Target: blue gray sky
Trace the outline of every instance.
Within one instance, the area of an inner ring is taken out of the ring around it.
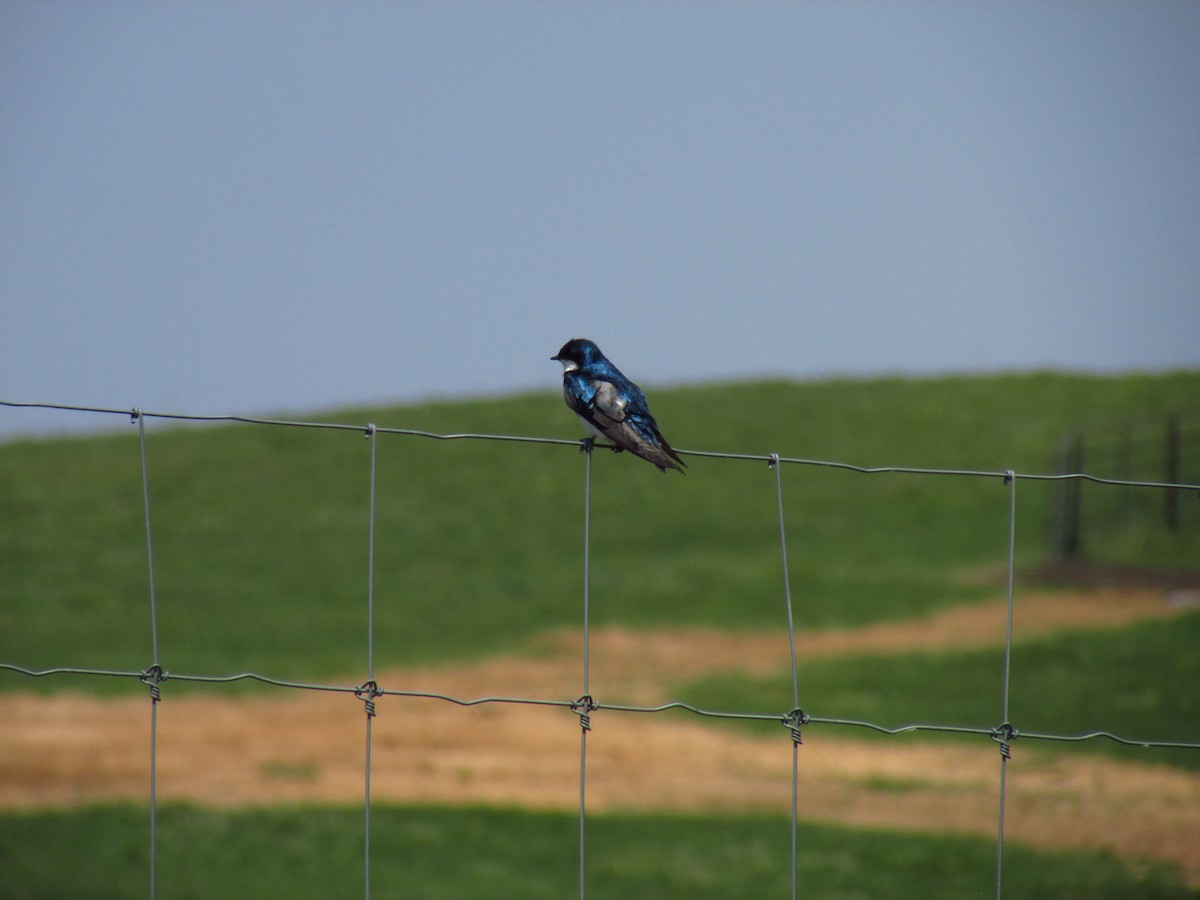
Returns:
[[[1200,367],[1200,4],[1124,2],[260,2],[0,2],[0,399],[201,413],[298,414],[348,404],[558,388],[560,368],[548,359],[568,337],[589,336],[644,386],[748,378],[992,371],[1044,367],[1098,372]],[[101,422],[0,409],[0,436]]]

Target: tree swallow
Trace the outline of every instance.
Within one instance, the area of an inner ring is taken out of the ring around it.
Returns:
[[[652,463],[664,472],[670,467],[683,473],[684,462],[667,442],[650,412],[643,392],[606,358],[594,342],[577,338],[568,341],[551,360],[562,362],[564,399],[569,408],[577,414],[592,435],[606,437],[613,442],[615,452],[627,450]]]

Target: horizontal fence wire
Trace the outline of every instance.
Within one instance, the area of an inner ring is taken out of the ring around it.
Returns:
[[[586,838],[587,735],[591,728],[590,714],[600,710],[634,714],[679,712],[706,719],[775,722],[788,728],[793,754],[791,870],[792,898],[796,896],[798,882],[797,861],[798,778],[802,729],[812,725],[864,730],[890,736],[920,733],[973,735],[998,743],[1001,757],[995,884],[995,896],[1001,897],[1003,858],[1006,765],[1013,740],[1075,743],[1100,739],[1135,747],[1200,751],[1200,742],[1135,738],[1106,731],[1066,734],[1020,731],[1007,720],[1012,642],[1015,487],[1018,481],[1079,481],[1135,489],[1200,492],[1200,484],[1104,477],[1085,472],[1035,473],[1000,470],[890,466],[868,467],[845,462],[782,456],[776,453],[737,453],[702,450],[677,450],[683,456],[764,463],[775,473],[784,593],[790,647],[793,709],[769,711],[713,710],[678,701],[654,705],[608,704],[590,696],[588,665],[588,622],[590,550],[591,442],[547,437],[466,432],[449,434],[374,425],[226,415],[203,415],[0,400],[0,406],[125,416],[138,426],[150,591],[152,664],[142,671],[70,667],[35,669],[0,660],[0,670],[34,678],[77,676],[135,679],[151,689],[150,897],[156,897],[155,709],[166,681],[214,684],[248,681],[284,689],[352,694],[364,703],[366,717],[364,785],[364,897],[370,898],[371,721],[376,714],[375,699],[386,696],[443,702],[467,708],[492,703],[567,708],[579,716],[581,730],[579,812],[579,897],[586,897]],[[371,442],[369,464],[369,516],[367,592],[367,682],[357,685],[322,684],[277,678],[254,671],[220,675],[173,672],[162,667],[159,658],[149,483],[152,469],[146,455],[145,422],[150,419],[192,423],[238,423],[246,425],[359,432]],[[801,709],[786,538],[781,472],[784,465],[832,469],[867,475],[902,475],[1001,479],[1008,488],[1008,612],[1000,724],[993,727],[918,722],[897,726],[847,718],[815,715]],[[376,456],[379,435],[405,436],[442,441],[491,441],[564,446],[586,450],[584,516],[582,694],[577,698],[539,698],[515,696],[458,697],[444,693],[382,687],[375,682],[373,640]]]
[[[676,711],[700,718],[781,723],[787,725],[793,721],[795,710],[754,712],[706,709],[686,702],[674,701],[656,705],[609,703],[593,700],[591,709],[636,714],[652,714]],[[922,732],[972,735],[990,737],[997,735],[997,729],[988,727],[924,723],[912,723],[890,726],[868,721],[804,713],[803,723],[865,730],[891,736],[896,736]],[[354,694],[362,690],[362,685],[343,685],[300,682],[249,672],[218,676],[164,671],[158,675],[159,684],[167,681],[206,684],[224,684],[246,681],[282,688],[309,691]],[[465,698],[439,692],[378,687],[377,696],[440,701],[463,707],[470,707],[493,704],[515,704],[573,709],[579,706],[578,699],[525,697],[500,695]],[[1062,734],[1016,730],[1012,736],[1021,740],[1076,743],[1093,740],[1105,740],[1131,747],[1200,750],[1200,742],[1172,741],[1136,738],[1105,731],[1092,731],[1076,734]],[[0,670],[34,678],[44,678],[61,675],[111,677],[146,681],[151,676],[146,672],[76,667],[59,667],[38,670],[0,661]]]
[[[127,417],[135,423],[139,418],[201,423],[228,423],[359,432],[369,438],[371,433],[419,437],[441,441],[475,440],[580,447],[582,443],[579,439],[469,432],[457,433],[438,433],[424,430],[377,426],[367,423],[343,423],[227,415],[212,415],[149,411],[134,407],[129,409],[8,401],[0,400],[0,405],[6,407],[106,414]],[[1154,488],[1200,492],[1200,483],[1153,481],[1099,476],[1085,472],[1051,473],[1016,472],[1002,470],[887,466],[867,467],[847,462],[783,456],[775,453],[746,453],[679,449],[681,455],[703,458],[752,461],[767,464],[777,462],[792,465],[835,469],[865,474],[902,474],[936,476],[989,478],[1046,481],[1080,480],[1100,484],[1137,488]],[[603,449],[610,446],[598,441],[594,446]]]

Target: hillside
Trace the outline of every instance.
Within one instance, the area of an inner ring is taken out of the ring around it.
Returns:
[[[374,573],[376,678],[389,691],[544,698],[563,705],[492,703],[472,707],[393,693],[380,698],[372,759],[374,883],[447,896],[565,896],[578,876],[579,723],[565,704],[580,694],[585,460],[574,446],[378,434]],[[990,892],[994,872],[997,751],[987,732],[1001,721],[1009,490],[1000,477],[870,473],[787,463],[781,470],[802,707],[811,715],[799,753],[798,873],[813,895],[926,896],[932,883],[954,897]],[[590,689],[599,703],[588,744],[588,870],[597,896],[730,896],[787,890],[792,743],[776,718],[793,707],[774,471],[760,460],[688,456],[688,475],[664,474],[629,456],[596,451],[591,470]],[[1,896],[145,895],[148,707],[157,711],[158,871],[166,891],[292,895],[341,891],[362,874],[363,713],[353,694],[167,680],[156,706],[134,678],[32,677],[0,669],[0,857],[16,865]],[[1196,751],[1032,738],[1107,730],[1135,740],[1196,742],[1200,708],[1200,612],[1194,608],[1198,532],[1192,494],[1180,496],[1180,529],[1171,533],[1155,518],[1164,492],[1084,484],[1085,555],[1064,571],[1088,585],[1044,582],[1060,485],[1017,481],[1017,582],[1010,719],[1021,731],[1009,769],[1004,885],[1014,896],[1189,897],[1198,884]],[[359,684],[366,669],[370,448],[361,431],[236,424],[191,428],[151,418],[146,425],[160,662],[173,675],[254,673],[309,682]],[[660,423],[678,449],[848,462],[855,465],[1053,472],[1059,440],[1078,423],[1119,449],[1134,446],[1124,423],[1160,423],[1200,398],[1200,373],[1105,378],[1037,373],[988,377],[699,386],[649,392]],[[152,659],[140,450],[133,428],[124,434],[0,444],[0,662],[35,669],[69,665],[140,672]],[[577,438],[574,419],[551,392],[508,399],[313,413],[313,420],[425,430]],[[673,701],[763,716],[753,722],[612,708]],[[983,729],[971,735],[924,731],[884,737],[855,720],[893,729],[916,723]],[[70,834],[72,866],[61,866],[60,844]]]
[[[169,670],[213,673],[252,670],[287,678],[313,679],[362,668],[366,637],[369,444],[356,432],[241,425],[186,429],[150,419],[147,438],[161,658]],[[406,664],[510,649],[535,632],[579,624],[582,585],[584,460],[572,447],[379,436],[375,576],[377,664]],[[676,447],[887,465],[1047,472],[1053,468],[1055,444],[1074,422],[1151,416],[1191,406],[1200,394],[1200,373],[1107,377],[1038,373],[1004,376],[717,385],[651,391],[655,413]],[[0,658],[31,667],[65,665],[142,669],[150,656],[147,567],[137,435],[127,434],[0,445]],[[690,457],[688,476],[665,475],[629,456],[597,451],[593,462],[591,608],[594,623],[650,627],[699,625],[738,629],[779,628],[782,600],[774,475],[760,462]],[[850,626],[908,616],[994,593],[1005,559],[1008,496],[1000,479],[861,474],[789,465],[783,472],[792,588],[800,627]],[[315,419],[429,430],[577,438],[575,422],[553,393],[496,400],[325,412]],[[1055,485],[1021,481],[1018,493],[1017,560],[1031,565],[1047,555]],[[1188,560],[1195,534],[1156,540],[1157,553]]]

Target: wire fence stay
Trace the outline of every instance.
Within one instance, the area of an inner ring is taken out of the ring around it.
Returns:
[[[798,825],[801,815],[802,728],[811,724],[865,730],[890,736],[920,732],[971,735],[991,740],[999,750],[994,894],[1002,897],[1007,775],[1014,740],[1076,743],[1104,739],[1131,746],[1200,751],[1200,741],[1147,740],[1104,730],[1070,734],[1018,730],[1010,719],[1017,522],[1017,487],[1019,482],[1089,482],[1129,489],[1200,493],[1200,484],[1102,477],[1078,471],[1045,474],[1004,470],[949,469],[900,466],[864,467],[844,462],[765,454],[680,450],[681,455],[720,460],[759,462],[773,478],[787,638],[790,652],[792,709],[769,713],[740,710],[713,710],[678,701],[654,705],[606,703],[591,696],[589,630],[592,557],[592,443],[534,436],[478,433],[446,434],[365,424],[317,422],[237,416],[214,416],[91,407],[0,401],[0,406],[84,412],[126,416],[137,426],[148,585],[151,663],[142,671],[78,667],[33,668],[0,659],[0,670],[32,678],[75,676],[137,680],[147,687],[150,699],[149,810],[149,897],[157,897],[157,784],[158,706],[162,699],[161,685],[167,681],[217,685],[248,681],[293,690],[351,694],[362,703],[365,716],[363,775],[363,896],[371,897],[372,720],[377,716],[376,700],[387,696],[434,700],[462,707],[501,703],[572,710],[579,722],[578,878],[580,899],[587,897],[587,837],[588,737],[596,711],[649,715],[678,710],[701,718],[782,723],[788,731],[792,753],[790,866],[792,898],[798,893]],[[259,427],[356,431],[364,436],[368,450],[364,476],[367,491],[365,615],[365,681],[355,685],[317,683],[276,678],[256,672],[213,675],[168,671],[160,661],[151,493],[153,466],[146,450],[146,420],[177,422],[227,422]],[[990,728],[958,724],[915,723],[894,727],[857,719],[813,715],[803,709],[785,515],[783,475],[784,466],[835,469],[869,477],[903,474],[925,477],[991,480],[1004,487],[1006,624],[998,724]],[[412,438],[440,441],[486,441],[557,446],[582,450],[582,606],[581,693],[577,698],[506,696],[458,697],[449,694],[384,687],[375,681],[376,500],[378,489],[377,462],[381,437]]]

